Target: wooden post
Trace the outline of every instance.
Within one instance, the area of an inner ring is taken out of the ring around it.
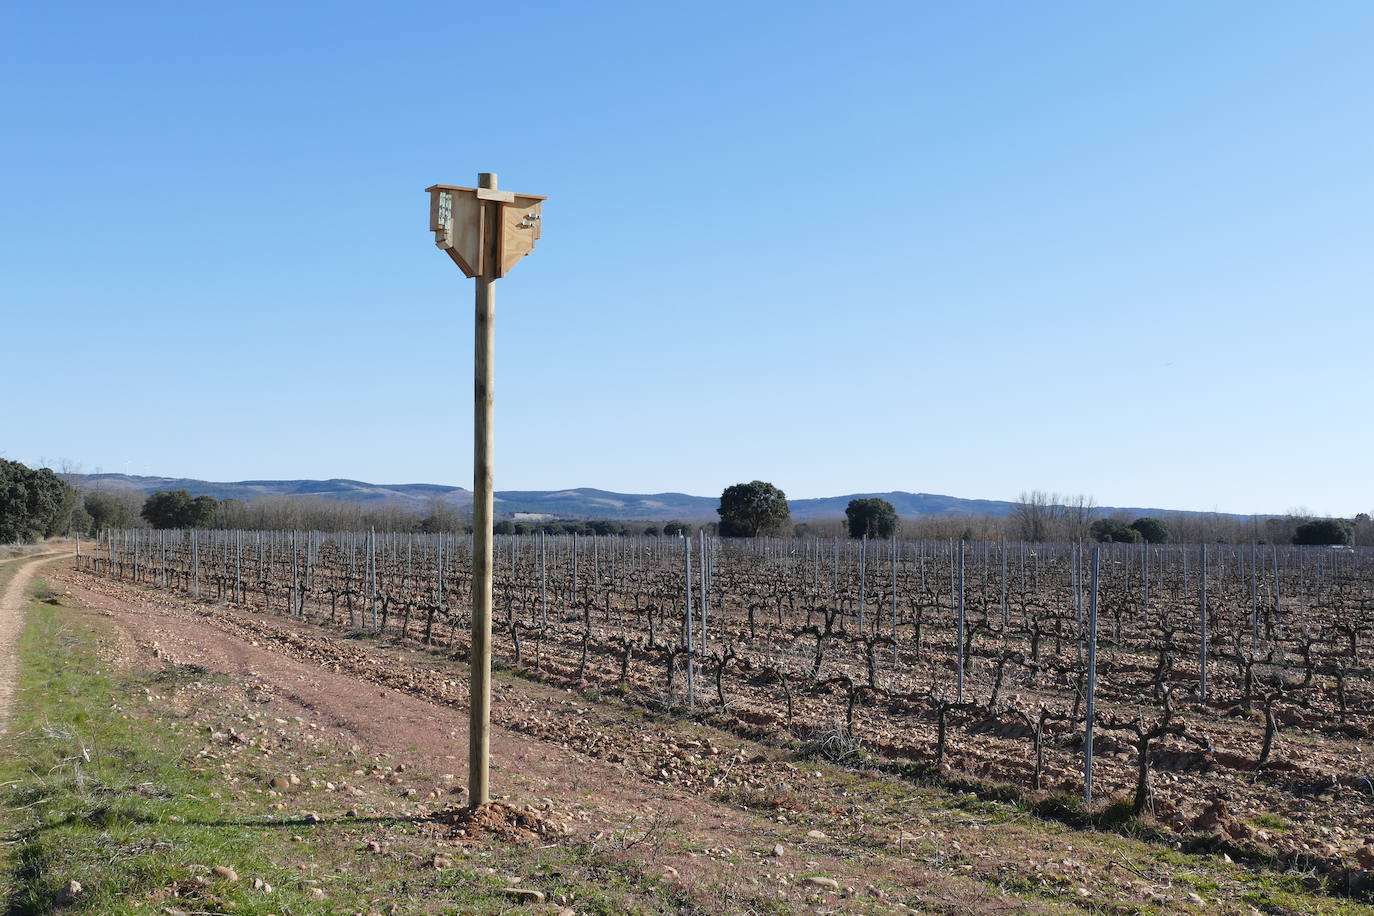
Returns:
[[[494,283],[532,250],[540,233],[542,196],[498,191],[495,173],[479,173],[477,188],[435,185],[425,190],[430,196],[429,227],[435,234],[435,244],[457,264],[465,276],[475,278],[474,367],[474,458],[470,683],[469,807],[476,808],[488,802],[492,582],[493,564],[493,481]],[[440,608],[443,602],[443,564],[444,542],[441,533],[439,543]]]
[[[493,476],[494,302],[496,259],[486,258],[486,269],[476,276],[475,305],[473,547],[473,567],[470,684],[469,807],[476,808],[489,802],[489,749],[493,526]],[[484,189],[497,189],[496,173],[479,173],[478,187]],[[491,206],[488,232],[499,232],[499,208]]]

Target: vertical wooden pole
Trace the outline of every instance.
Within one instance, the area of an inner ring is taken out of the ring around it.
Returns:
[[[476,278],[475,302],[473,548],[473,566],[470,685],[469,807],[475,808],[488,803],[492,584],[493,444],[494,332],[494,284],[497,271],[495,238],[500,225],[498,203],[487,202],[488,220],[484,230],[483,268]],[[478,184],[482,189],[497,189],[497,174],[480,173]]]

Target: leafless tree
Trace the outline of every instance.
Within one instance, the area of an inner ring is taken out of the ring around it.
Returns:
[[[1058,518],[1059,508],[1057,495],[1038,490],[1022,492],[1011,513],[1013,527],[1020,540],[1032,542],[1042,542],[1050,539]]]

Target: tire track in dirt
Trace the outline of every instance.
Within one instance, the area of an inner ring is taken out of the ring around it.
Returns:
[[[66,553],[65,549],[52,550],[11,561],[14,571],[0,595],[0,736],[6,732],[12,707],[18,670],[18,642],[23,629],[27,601],[25,596],[27,587],[38,567]]]

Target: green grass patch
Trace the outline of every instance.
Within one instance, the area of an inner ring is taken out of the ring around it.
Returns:
[[[0,771],[4,804],[3,825],[8,843],[2,866],[10,889],[6,905],[10,915],[52,912],[70,880],[82,884],[71,908],[111,914],[145,912],[161,898],[170,906],[195,900],[195,909],[231,909],[242,914],[269,914],[290,906],[302,912],[320,911],[294,873],[271,862],[262,833],[282,829],[267,822],[230,826],[221,805],[208,797],[207,787],[185,770],[182,750],[148,722],[111,711],[111,699],[123,693],[103,668],[94,646],[94,635],[73,613],[39,601],[32,605],[22,638],[18,704]],[[233,867],[240,880],[231,883],[208,872],[215,864]],[[274,886],[270,895],[252,887],[254,877]]]

